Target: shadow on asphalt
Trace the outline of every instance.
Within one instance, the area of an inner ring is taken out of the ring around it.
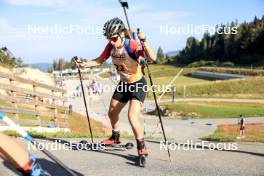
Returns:
[[[71,174],[70,174],[57,164],[45,159],[37,159],[37,162],[40,163],[40,164],[43,169],[44,170],[48,171],[51,175],[52,176],[56,176],[60,175],[67,176],[71,176]],[[14,173],[14,175],[22,176],[20,175],[22,175],[10,162],[4,161],[3,160],[3,165]],[[84,176],[84,175],[80,173],[73,170],[72,170],[76,175],[80,176]]]
[[[176,145],[181,146],[186,145],[184,146],[188,145],[189,147],[193,147],[193,148],[195,147],[201,149],[203,148],[209,150],[221,151],[226,152],[241,153],[245,154],[249,154],[257,156],[264,157],[264,153],[259,153],[246,151],[238,150],[231,150],[219,149],[211,148],[207,146],[197,145],[183,144],[175,143]],[[160,144],[160,141],[150,140],[144,140],[147,142],[156,144]]]
[[[122,154],[118,153],[113,150],[114,151],[104,150],[87,150],[91,152],[96,152],[98,153],[112,155],[117,156],[123,158],[127,160],[126,164],[141,167],[138,164],[138,156],[136,155],[126,154]],[[70,146],[68,145],[73,144],[68,141],[60,139],[45,138],[45,140],[48,140],[53,142],[57,141],[57,143],[61,143],[62,144]],[[74,147],[72,147],[72,150],[80,150]],[[120,151],[119,149],[118,151]]]
[[[61,175],[66,176],[73,176],[70,174],[64,169],[59,165],[55,163],[45,159],[38,159],[39,162],[44,170],[46,170],[53,176]],[[80,176],[84,176],[84,175],[76,171],[71,169],[71,171],[75,173],[76,175]]]
[[[11,163],[4,160],[3,163],[4,166],[14,173],[14,175],[20,175],[22,174],[18,171],[16,169]]]

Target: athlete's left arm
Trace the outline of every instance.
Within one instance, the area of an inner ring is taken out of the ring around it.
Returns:
[[[156,60],[156,56],[154,52],[149,44],[146,40],[146,37],[144,33],[142,32],[138,32],[138,38],[139,38],[141,42],[140,42],[143,47],[147,58],[145,59],[148,59],[150,61],[154,61]]]
[[[149,61],[155,61],[156,60],[156,56],[154,52],[150,46],[147,42],[141,42],[141,44],[144,48],[147,58]]]

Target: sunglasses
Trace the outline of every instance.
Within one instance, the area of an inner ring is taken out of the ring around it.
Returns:
[[[112,42],[116,42],[117,41],[119,36],[114,36],[116,37],[111,37],[107,39],[110,40]]]

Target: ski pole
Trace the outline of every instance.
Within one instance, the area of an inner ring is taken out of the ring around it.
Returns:
[[[89,116],[88,109],[86,101],[86,98],[83,85],[82,77],[81,72],[79,66],[77,67],[80,81],[81,85],[81,86],[83,97],[85,107],[86,113],[87,118],[90,132],[91,138],[92,143],[94,143],[92,130],[91,127],[90,117]],[[77,62],[78,59],[76,55],[74,58],[74,60]]]
[[[31,136],[24,130],[18,125],[14,123],[11,119],[4,114],[0,112],[0,120],[2,120],[12,128],[24,138],[38,148],[40,145],[39,143],[34,140],[32,136]],[[51,159],[58,164],[66,171],[73,176],[77,176],[77,174],[76,174],[62,162],[55,156],[46,149],[42,147],[44,149],[40,150],[45,154]]]
[[[128,3],[129,2],[125,1],[119,0],[120,3],[123,8],[123,9],[126,19],[129,31],[129,35],[130,39],[133,37],[134,41],[136,38],[136,34],[132,32],[131,27],[129,22],[128,17],[126,10],[127,9],[129,8]],[[132,33],[133,36],[132,37],[131,34]]]
[[[125,1],[119,0],[120,3],[123,8],[125,16],[126,16],[126,18],[129,29],[131,29],[130,24],[128,20],[128,18],[126,10],[127,9],[129,8],[128,5],[127,1]]]
[[[161,115],[159,106],[157,100],[155,91],[153,85],[154,85],[153,82],[151,74],[148,63],[147,58],[145,61],[145,64],[147,68],[148,75],[150,82],[150,84],[151,86],[154,99],[158,114],[159,119],[161,126],[163,134],[165,144],[167,144],[167,139],[164,127],[163,122]],[[169,159],[171,163],[171,156],[169,148],[167,148]],[[143,45],[142,44],[142,48],[145,54],[145,59],[147,56],[147,52],[146,54],[145,49]],[[139,27],[137,30],[138,34],[140,31]]]

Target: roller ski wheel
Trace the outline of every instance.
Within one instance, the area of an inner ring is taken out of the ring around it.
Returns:
[[[85,140],[81,140],[83,141],[78,142],[84,145],[88,143],[89,142]]]
[[[125,144],[118,143],[120,144],[115,144],[105,145],[107,151],[108,150],[129,150],[133,148],[134,146],[134,144],[129,142]]]
[[[121,144],[116,144],[108,145],[106,146],[115,147],[119,147],[123,148],[128,149],[128,150],[133,148],[134,146],[134,144],[129,142],[125,144],[123,144],[119,143]]]
[[[139,155],[138,158],[138,165],[141,167],[146,167],[146,163],[147,157],[146,155]]]

